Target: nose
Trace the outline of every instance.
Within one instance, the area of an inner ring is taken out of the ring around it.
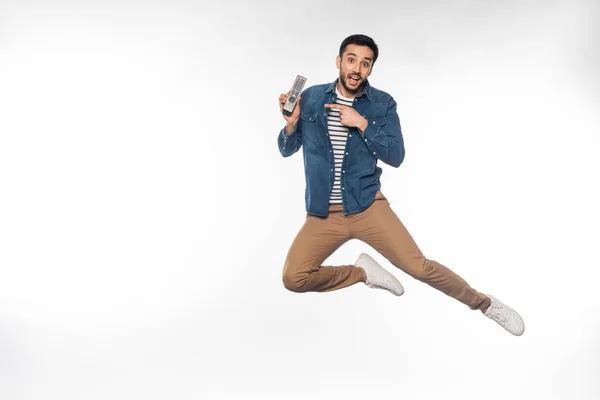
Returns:
[[[361,76],[363,75],[363,70],[364,70],[363,66],[360,65],[356,63],[352,66],[352,73],[357,74]]]

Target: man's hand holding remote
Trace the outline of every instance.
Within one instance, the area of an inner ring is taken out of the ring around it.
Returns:
[[[286,122],[284,133],[288,135],[293,133],[296,129],[300,114],[300,105],[301,97],[298,97],[296,104],[291,115],[287,116],[283,113],[283,108],[285,104],[290,91],[286,94],[281,94],[279,98],[280,114],[281,112]]]

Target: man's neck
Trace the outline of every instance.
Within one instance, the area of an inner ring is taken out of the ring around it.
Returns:
[[[342,96],[349,98],[353,98],[359,96],[362,92],[364,90],[364,86],[362,87],[360,91],[355,94],[356,93],[349,93],[346,89],[341,82],[341,80],[338,80],[338,82],[336,86],[337,90],[342,94]]]

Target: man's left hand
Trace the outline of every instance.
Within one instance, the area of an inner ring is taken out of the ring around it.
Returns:
[[[350,127],[354,127],[359,128],[361,132],[365,130],[368,125],[368,121],[363,117],[353,108],[348,106],[337,104],[324,104],[325,108],[331,109],[335,109],[340,111],[340,120],[343,125]]]

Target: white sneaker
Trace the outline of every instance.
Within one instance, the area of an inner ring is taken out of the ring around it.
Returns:
[[[491,304],[486,311],[484,315],[500,324],[505,329],[512,334],[518,336],[523,334],[525,327],[524,322],[520,315],[516,311],[509,307],[493,296],[487,295],[491,300]]]
[[[366,272],[367,278],[366,285],[372,288],[383,289],[387,290],[397,296],[401,296],[404,292],[404,289],[400,282],[390,273],[378,264],[375,260],[365,253],[361,253],[355,263],[355,266],[362,268]]]

